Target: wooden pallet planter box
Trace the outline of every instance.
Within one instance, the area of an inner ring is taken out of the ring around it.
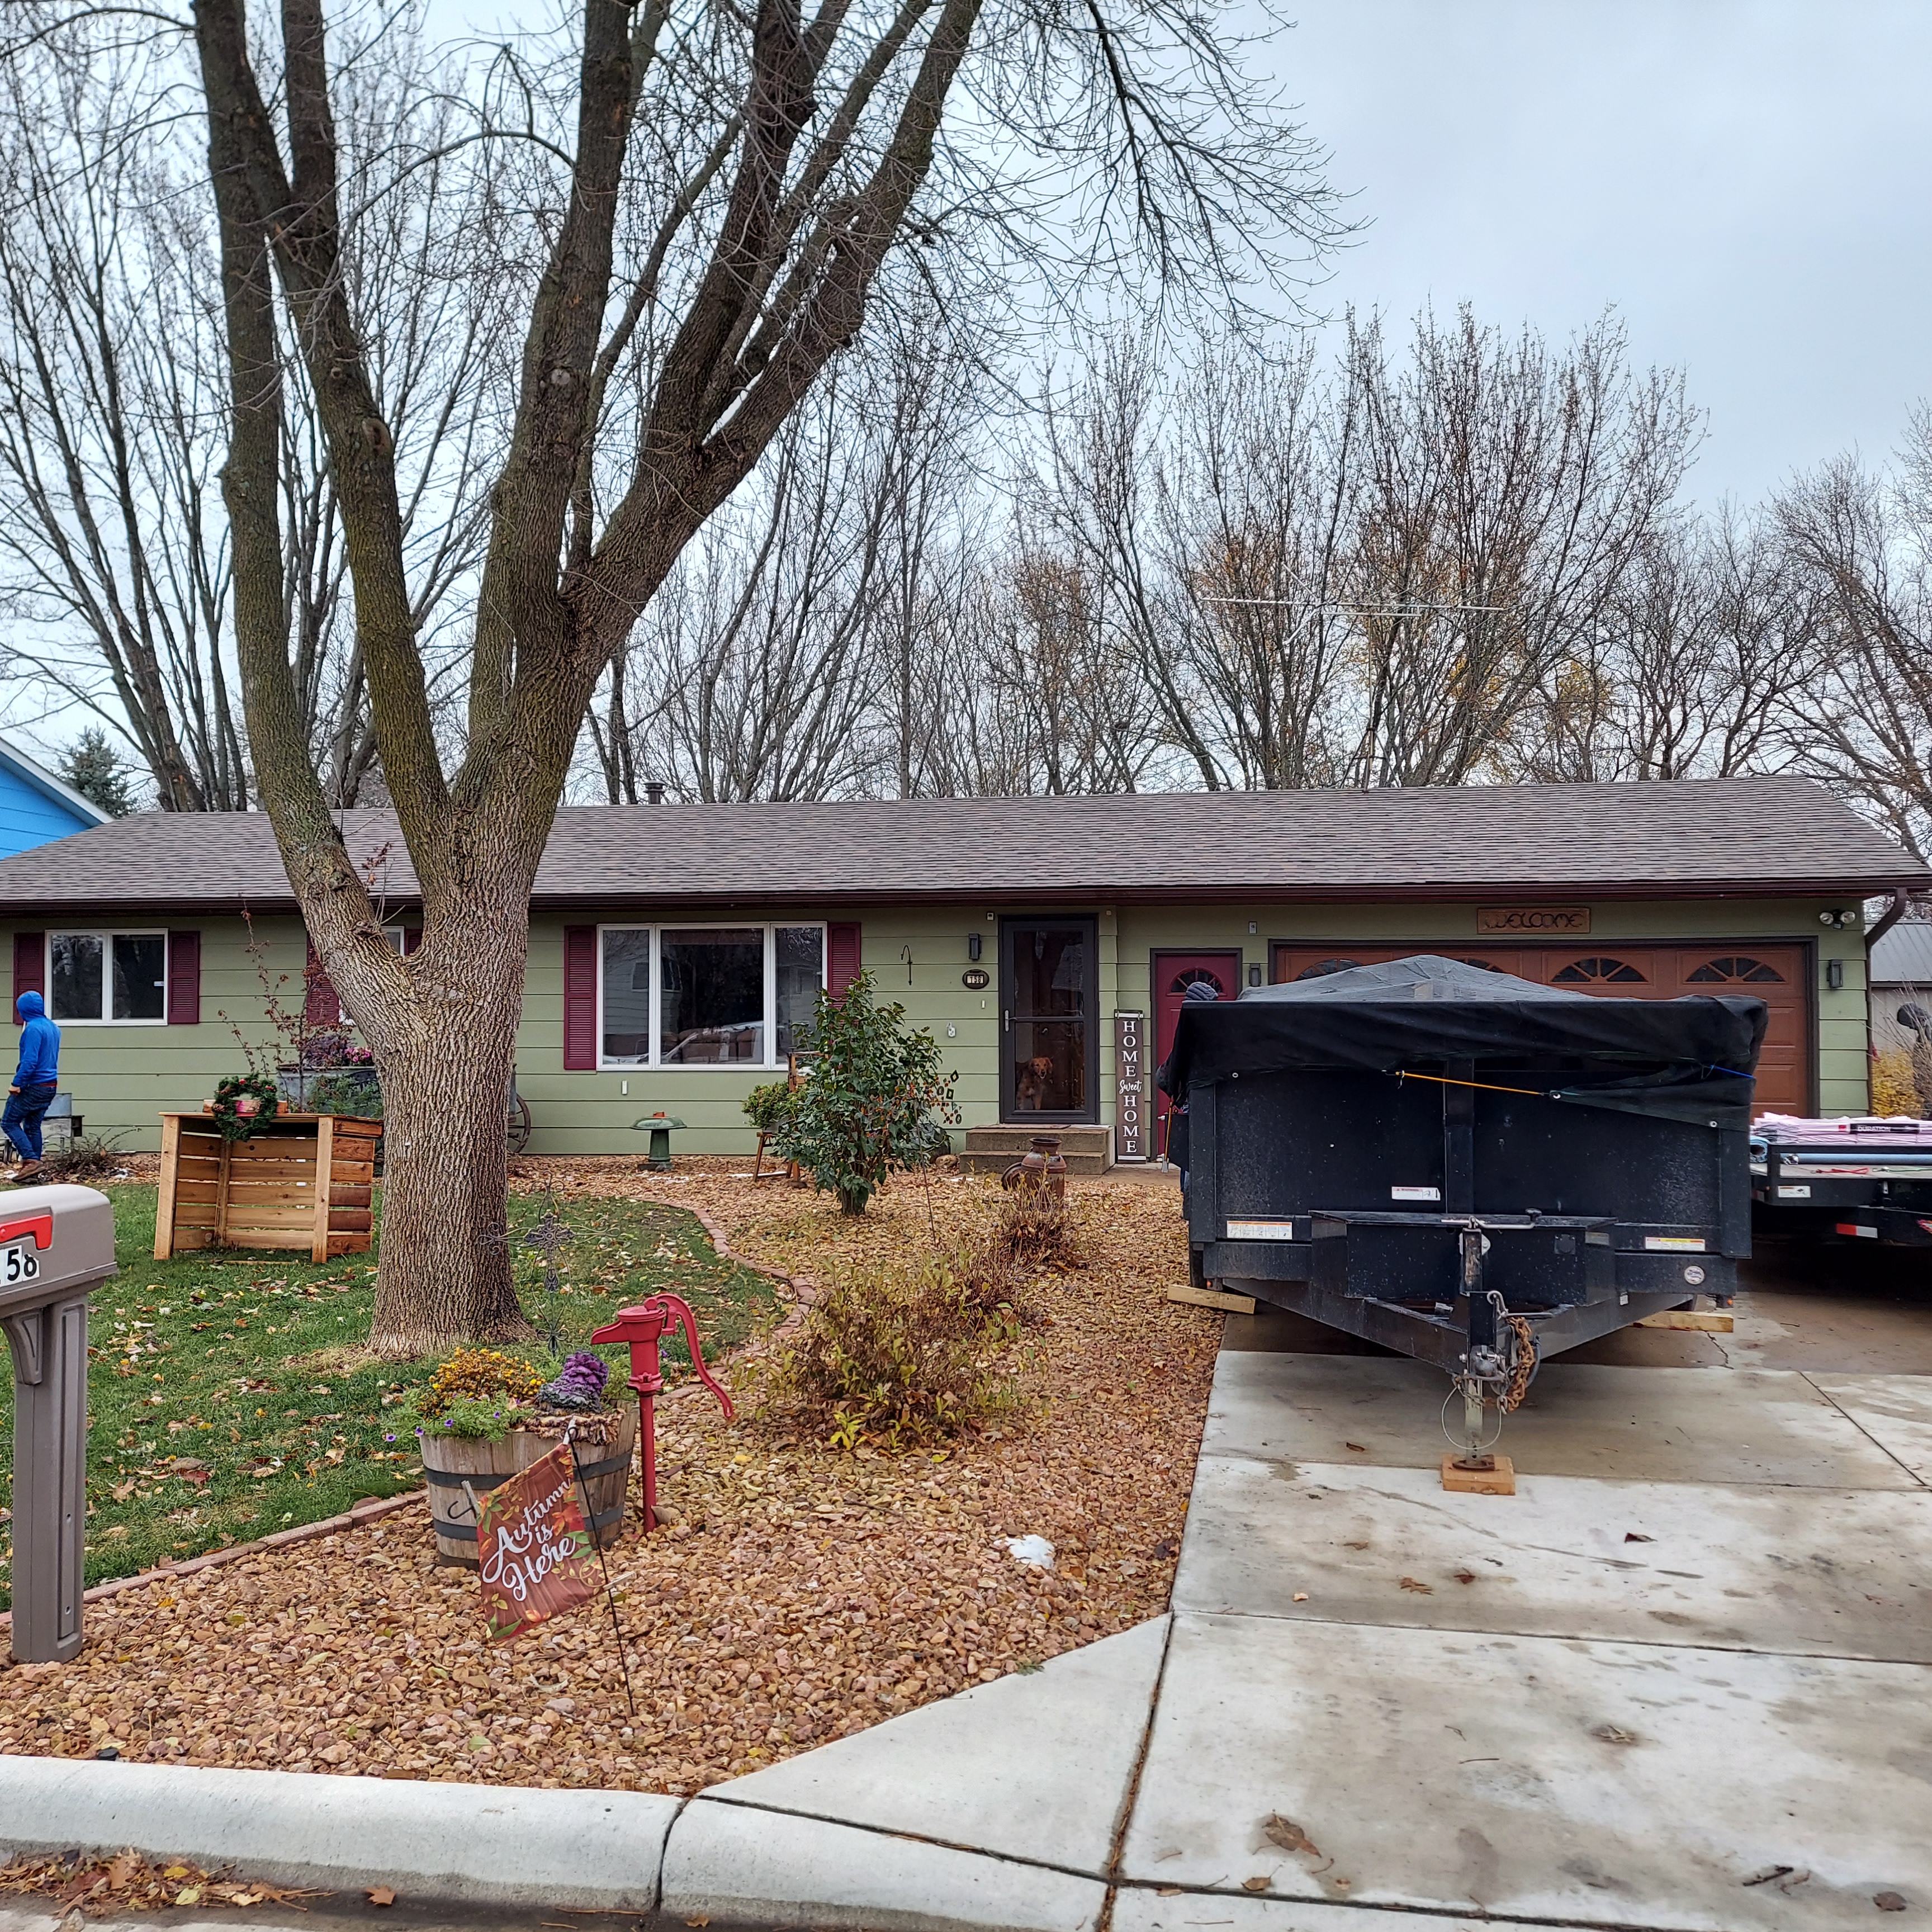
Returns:
[[[207,1114],[164,1114],[154,1253],[157,1260],[213,1246],[306,1251],[314,1262],[370,1250],[373,1237],[373,1188],[380,1121],[329,1114],[282,1114],[261,1125],[247,1141],[228,1142]]]

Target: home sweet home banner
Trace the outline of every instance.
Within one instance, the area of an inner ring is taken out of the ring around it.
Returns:
[[[482,1605],[490,1641],[501,1642],[592,1598],[596,1593],[588,1560],[591,1546],[580,1505],[571,1445],[567,1442],[479,1498],[478,1536]]]

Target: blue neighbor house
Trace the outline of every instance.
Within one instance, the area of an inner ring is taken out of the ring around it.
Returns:
[[[0,740],[0,858],[10,856],[36,846],[108,823],[110,815],[3,739]]]

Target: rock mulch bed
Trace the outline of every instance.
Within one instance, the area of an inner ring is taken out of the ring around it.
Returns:
[[[607,1608],[596,1604],[494,1651],[484,1645],[473,1576],[433,1566],[426,1513],[419,1505],[326,1540],[151,1583],[88,1609],[87,1650],[71,1665],[16,1666],[0,1674],[0,1751],[89,1756],[109,1746],[130,1760],[392,1776],[690,1792],[1132,1625],[1166,1606],[1219,1337],[1219,1318],[1162,1300],[1186,1269],[1183,1230],[1172,1192],[1132,1182],[1074,1183],[1086,1265],[1039,1276],[1028,1292],[1035,1316],[1010,1354],[1013,1406],[946,1452],[853,1456],[722,1418],[701,1387],[686,1382],[660,1405],[660,1450],[674,1525],[610,1552],[637,1714],[632,1717]],[[702,1209],[747,1259],[808,1276],[929,1244],[929,1214],[943,1242],[985,1221],[984,1190],[966,1180],[896,1185],[862,1221],[845,1221],[824,1197],[734,1180],[724,1162],[674,1177],[639,1176],[633,1163],[542,1162],[560,1193],[638,1194]],[[1044,1534],[1060,1552],[1053,1573],[1017,1563],[1003,1538]]]

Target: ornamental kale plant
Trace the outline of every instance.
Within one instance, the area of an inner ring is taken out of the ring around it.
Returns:
[[[956,1073],[941,1076],[939,1046],[928,1030],[908,1028],[902,1005],[876,1001],[872,974],[862,971],[836,999],[822,990],[805,1041],[811,1056],[805,1081],[777,1125],[772,1142],[781,1158],[799,1162],[818,1188],[836,1192],[843,1212],[859,1215],[890,1171],[926,1167],[950,1147],[946,1127],[961,1119],[953,1096]]]
[[[610,1372],[608,1364],[599,1356],[585,1350],[573,1352],[567,1359],[560,1373],[540,1390],[540,1399],[549,1407],[588,1412],[600,1408]]]

